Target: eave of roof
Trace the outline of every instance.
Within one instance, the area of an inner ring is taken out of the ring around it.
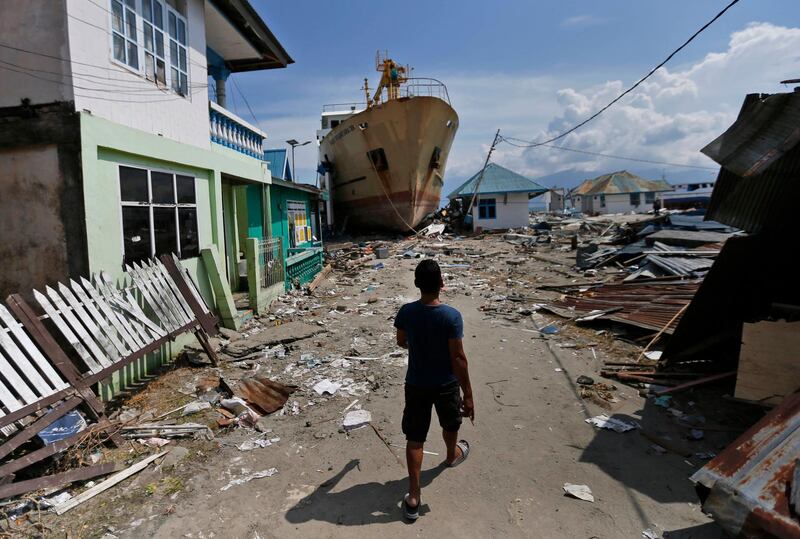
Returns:
[[[207,0],[213,4],[257,51],[261,54],[260,58],[226,60],[226,66],[233,72],[242,72],[267,69],[282,68],[294,62],[264,21],[252,6],[248,0]]]
[[[286,188],[299,190],[311,193],[316,195],[320,195],[322,193],[321,189],[315,187],[309,184],[297,183],[276,178],[272,178],[272,184]]]

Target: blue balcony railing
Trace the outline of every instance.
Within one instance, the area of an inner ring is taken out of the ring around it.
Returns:
[[[210,133],[211,141],[252,157],[263,160],[263,142],[266,137],[265,133],[214,102],[209,100]]]

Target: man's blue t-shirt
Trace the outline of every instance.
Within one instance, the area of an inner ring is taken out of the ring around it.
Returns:
[[[439,387],[457,381],[452,369],[448,339],[463,339],[463,320],[458,310],[443,304],[427,305],[417,301],[402,306],[395,319],[394,326],[406,332],[409,354],[409,364],[405,382],[411,386],[429,388]]]

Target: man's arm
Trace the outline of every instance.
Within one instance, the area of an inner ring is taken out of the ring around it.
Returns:
[[[407,339],[405,330],[403,330],[399,328],[397,328],[397,333],[396,337],[397,345],[403,348],[407,349],[408,347]]]
[[[451,362],[453,372],[459,381],[460,386],[463,392],[463,415],[470,418],[474,423],[474,405],[471,384],[469,376],[467,358],[463,348],[463,340],[459,338],[457,339],[448,339]]]

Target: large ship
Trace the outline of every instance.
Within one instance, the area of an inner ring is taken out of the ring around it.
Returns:
[[[330,193],[327,214],[328,225],[335,219],[337,229],[370,230],[379,229],[410,232],[427,216],[438,209],[447,158],[458,126],[458,115],[451,106],[445,85],[436,79],[409,77],[410,69],[378,53],[375,66],[381,74],[380,82],[371,96],[367,78],[363,86],[366,102],[323,106],[321,128],[318,132],[320,169],[324,174],[321,186]]]

